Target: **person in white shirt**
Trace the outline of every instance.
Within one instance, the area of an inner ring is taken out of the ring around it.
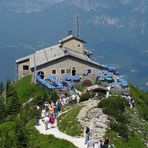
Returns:
[[[88,143],[87,141],[87,148],[95,148],[95,143],[90,136]]]
[[[46,114],[46,113],[45,109],[43,109],[41,114],[42,120],[42,122],[44,118]]]
[[[47,116],[44,117],[45,130],[49,129],[48,128],[49,121],[49,117]]]

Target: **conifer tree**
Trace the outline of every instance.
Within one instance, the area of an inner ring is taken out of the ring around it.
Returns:
[[[7,80],[6,85],[6,98],[10,97],[13,93],[12,90],[11,81],[9,80]]]
[[[10,92],[9,90],[9,97],[7,98],[6,105],[7,114],[10,115],[16,115],[18,113],[20,109],[20,105],[21,105],[18,97],[16,92],[12,87]]]
[[[4,90],[4,85],[2,81],[0,84],[0,94],[1,96]]]
[[[24,127],[25,127],[25,123],[24,122],[21,118],[20,116],[18,117],[17,118],[15,122],[16,124],[15,128],[17,143],[17,147],[19,148],[23,148],[27,147],[28,143],[27,145],[28,140],[26,131]]]
[[[0,100],[0,122],[4,120],[3,119],[5,118],[5,108],[3,103],[1,99]]]

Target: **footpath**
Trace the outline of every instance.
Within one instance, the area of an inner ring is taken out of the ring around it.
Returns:
[[[72,143],[79,148],[84,148],[88,147],[84,144],[85,138],[83,137],[73,137],[66,134],[60,131],[59,130],[57,126],[57,123],[55,123],[55,127],[54,128],[50,128],[47,130],[45,130],[45,126],[43,122],[42,121],[41,119],[40,122],[40,126],[35,126],[36,128],[40,133],[40,134],[49,135],[53,135],[57,138],[66,140]]]
[[[55,122],[55,127],[53,128],[50,127],[50,125],[48,130],[45,130],[45,126],[42,120],[40,120],[40,124],[39,126],[35,126],[37,130],[38,130],[40,134],[49,135],[53,135],[57,138],[66,140],[72,143],[77,147],[80,148],[87,148],[87,145],[84,144],[85,140],[85,139],[84,135],[83,137],[76,137],[70,136],[60,131],[57,126],[57,122]],[[93,121],[95,122],[97,121],[94,121],[94,117],[93,120],[90,118],[88,119],[87,115],[89,112],[90,111],[96,107],[98,103],[98,100],[90,100],[83,103],[84,106],[80,111],[77,117],[78,121],[80,121],[80,125],[81,123],[84,129],[86,126],[86,122],[87,124],[90,128],[91,129],[95,128],[92,126],[91,128],[92,122]],[[101,133],[101,137],[105,134],[105,132],[104,128],[102,128],[103,130],[103,135]],[[102,113],[103,112],[100,112],[100,117]],[[64,113],[66,112],[64,112],[59,115],[59,116]],[[105,120],[103,124],[105,124],[106,120]],[[85,120],[86,118],[87,122]],[[99,139],[96,140],[99,141]],[[105,119],[107,118],[106,116]],[[96,130],[95,131],[96,133]]]

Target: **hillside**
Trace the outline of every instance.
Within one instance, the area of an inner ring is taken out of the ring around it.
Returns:
[[[2,148],[13,147],[37,147],[44,148],[42,147],[55,148],[65,148],[65,146],[69,148],[76,148],[73,144],[67,141],[56,138],[50,135],[44,135],[40,134],[34,127],[35,123],[35,116],[38,111],[37,110],[36,105],[39,105],[46,101],[51,102],[53,99],[54,103],[58,97],[57,93],[53,91],[48,91],[42,87],[31,83],[31,76],[26,77],[13,83],[7,82],[6,96],[5,100],[2,96],[3,96],[1,93],[0,106],[0,143]],[[120,96],[112,96],[109,98],[101,101],[98,106],[103,108],[103,112],[109,115],[111,119],[115,119],[115,120],[111,120],[111,129],[107,131],[106,135],[112,140],[116,147],[121,148],[126,148],[124,147],[133,148],[143,148],[145,147],[143,143],[146,143],[147,139],[148,125],[148,120],[147,116],[148,108],[148,101],[147,103],[148,92],[143,92],[137,88],[131,85],[131,94],[134,98],[136,106],[132,111],[126,101]],[[71,110],[70,112],[64,114],[61,117],[63,123],[60,124],[64,126],[64,128],[61,126],[60,130],[69,134],[76,135],[82,133],[80,128],[80,132],[76,120],[76,116],[83,106],[74,106],[66,106],[64,109]],[[30,99],[33,98],[33,101],[29,102],[25,105],[22,106],[22,104]],[[66,124],[70,129],[66,129]]]

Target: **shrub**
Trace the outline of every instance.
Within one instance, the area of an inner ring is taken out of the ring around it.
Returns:
[[[144,92],[139,89],[136,87],[132,85],[130,86],[131,90],[131,94],[133,97],[135,101],[137,109],[138,109],[139,113],[141,116],[142,117],[146,120],[148,121],[148,114],[147,116],[148,108],[148,98],[147,100],[148,96],[148,92]]]
[[[80,96],[80,101],[85,101],[89,100],[90,97],[91,99],[91,94],[88,92],[85,93]]]
[[[93,83],[89,80],[84,80],[83,83],[84,86],[87,87],[91,86],[92,84]]]
[[[119,123],[116,128],[118,133],[119,133],[119,136],[121,136],[126,139],[128,139],[128,130],[127,125],[120,123]]]
[[[82,84],[80,85],[76,85],[75,87],[77,90],[82,92],[82,90],[83,92],[85,88]]]
[[[122,96],[119,96],[115,97],[110,97],[107,99],[102,100],[98,105],[98,107],[103,108],[103,112],[114,117],[116,120],[120,118],[121,114],[124,112],[125,108],[125,106],[126,106],[128,105],[126,100],[121,97]]]
[[[120,136],[126,139],[127,141],[128,137],[128,130],[127,125],[120,122],[116,123],[112,120],[110,123],[110,125],[111,129],[119,133],[119,137]]]
[[[117,132],[119,133],[119,135],[126,139],[128,138],[128,129],[126,123],[128,123],[128,120],[124,114],[125,114],[125,107],[129,105],[128,104],[127,101],[120,96],[113,96],[103,100],[98,104],[98,108],[99,107],[103,108],[103,112],[106,114],[111,115],[116,121],[116,122],[113,120],[110,121],[110,125],[111,129],[112,129]]]

